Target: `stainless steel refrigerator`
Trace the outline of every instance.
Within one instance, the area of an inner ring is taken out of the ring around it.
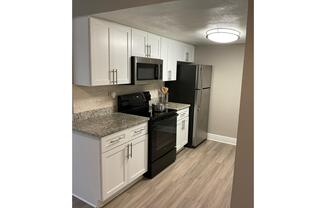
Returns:
[[[173,102],[186,103],[191,104],[189,115],[189,134],[188,142],[187,146],[194,147],[198,146],[202,142],[207,139],[208,122],[209,110],[210,96],[210,92],[212,72],[212,66],[208,65],[204,65],[188,64],[182,63],[184,64],[178,64],[177,73],[177,81],[164,82],[169,89],[169,101]]]

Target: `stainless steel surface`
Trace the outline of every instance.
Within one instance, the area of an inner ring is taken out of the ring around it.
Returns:
[[[195,83],[195,89],[201,89],[201,85],[200,78],[201,74],[200,73],[201,65],[196,65],[196,69],[194,70],[196,70],[195,75],[196,73],[196,77],[195,80],[196,78]]]
[[[202,70],[201,74],[202,80],[202,88],[207,88],[211,87],[211,83],[212,71],[212,66],[210,65],[202,65]]]
[[[197,112],[196,120],[196,126],[194,126],[194,129],[196,129],[195,133],[196,131],[195,137],[193,137],[193,145],[196,146],[206,139],[207,139],[208,123],[209,108],[210,96],[210,89],[209,88],[203,89],[202,89],[200,93],[202,94],[202,98],[200,102],[200,106],[201,106]]]
[[[206,139],[207,139],[208,121],[209,112],[210,90],[212,70],[212,66],[206,65],[197,65],[196,69],[195,100],[194,112],[193,129],[192,136],[193,134],[192,145],[196,146]]]
[[[132,73],[132,84],[154,84],[159,82],[157,81],[161,81],[162,83],[162,69],[163,61],[162,59],[158,59],[145,57],[140,57],[132,56],[131,61],[132,59],[132,67],[131,65]],[[158,79],[150,80],[137,80],[137,63],[150,64],[157,64],[158,66]]]
[[[212,68],[212,66],[208,65],[197,65],[196,68],[196,76],[195,89],[199,89],[208,88],[211,86]]]
[[[161,112],[165,110],[165,105],[162,103],[158,103],[156,104],[152,104],[152,109],[154,109],[154,111]]]
[[[195,100],[194,104],[193,117],[193,125],[192,132],[190,132],[192,135],[193,140],[191,142],[192,144],[191,145],[193,146],[193,142],[195,139],[197,135],[197,130],[196,126],[197,126],[198,121],[197,117],[198,119],[199,108],[200,102],[199,104],[199,99],[201,91],[199,90],[195,90],[195,95],[194,100]]]

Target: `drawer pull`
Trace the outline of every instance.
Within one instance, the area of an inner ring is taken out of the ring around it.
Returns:
[[[119,137],[118,139],[110,141],[110,143],[112,143],[119,142],[122,138],[123,137]]]
[[[135,131],[134,130],[134,134],[136,134],[141,133],[144,129],[143,127],[142,129]]]

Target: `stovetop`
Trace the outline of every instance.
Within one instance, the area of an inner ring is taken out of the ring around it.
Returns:
[[[150,111],[149,105],[149,101],[151,97],[149,92],[138,92],[140,93],[135,93],[131,94],[118,96],[118,111],[124,113],[142,116],[151,118],[149,119],[152,120],[158,120],[162,119],[166,117],[175,116],[177,115],[176,110],[168,109],[165,110],[160,112],[154,111]]]

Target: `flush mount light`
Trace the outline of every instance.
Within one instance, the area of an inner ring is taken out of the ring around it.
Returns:
[[[232,29],[222,28],[213,28],[215,29],[208,30],[206,33],[206,38],[212,41],[220,43],[228,43],[233,42],[239,39],[240,37],[240,32],[236,30]]]

